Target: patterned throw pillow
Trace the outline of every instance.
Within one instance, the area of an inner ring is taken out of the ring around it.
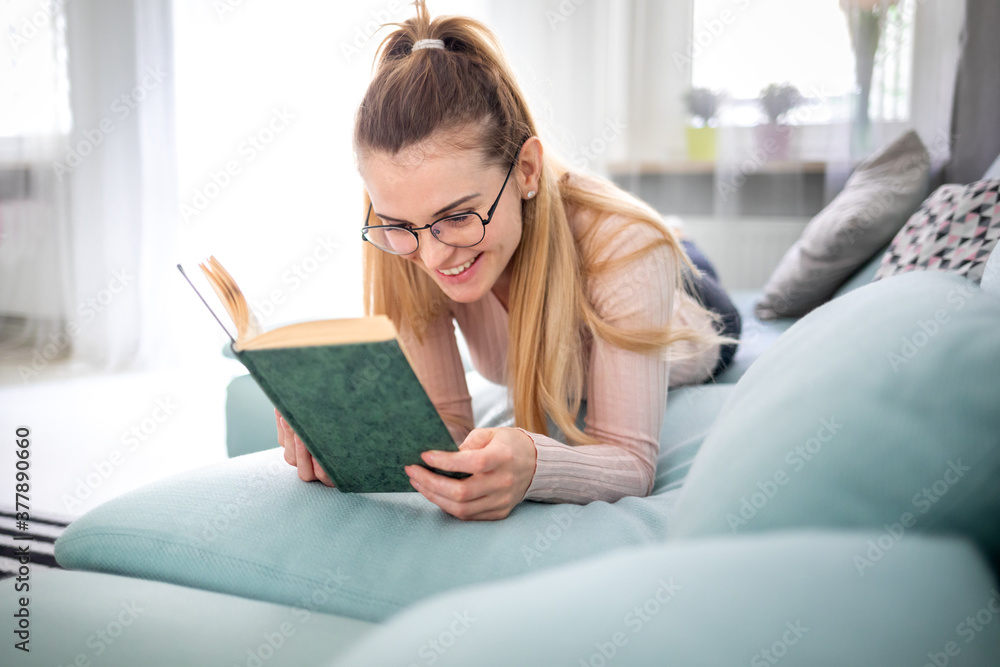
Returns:
[[[1000,237],[1000,178],[979,181],[966,185],[944,185],[937,189],[919,208],[896,235],[884,257],[873,281],[914,270],[932,270],[958,273],[977,283],[981,280],[986,262]]]

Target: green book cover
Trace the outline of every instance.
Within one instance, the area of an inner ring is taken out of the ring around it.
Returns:
[[[411,463],[427,467],[420,457],[421,451],[432,450],[458,451],[454,441],[413,371],[396,340],[376,342],[233,351],[339,489],[346,492],[391,492],[414,491],[403,468]]]
[[[438,470],[425,464],[419,456],[426,450],[458,451],[456,444],[402,351],[393,325],[385,316],[297,323],[264,332],[233,278],[213,256],[199,266],[235,325],[238,333],[234,339],[179,263],[178,269],[232,341],[229,347],[290,425],[339,490],[346,492],[395,492],[414,491],[403,468],[412,463],[450,477],[463,478],[469,475]]]

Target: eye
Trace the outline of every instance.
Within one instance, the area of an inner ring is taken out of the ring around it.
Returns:
[[[408,230],[414,229],[412,223],[406,223],[388,222],[379,218],[380,225],[384,226]]]
[[[464,214],[459,214],[446,218],[443,222],[452,227],[460,227],[469,224],[476,217],[470,213],[466,213]]]

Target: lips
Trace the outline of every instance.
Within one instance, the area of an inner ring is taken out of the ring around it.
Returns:
[[[463,273],[470,268],[481,255],[481,253],[459,266],[443,270],[439,270],[439,273],[448,276],[457,276]]]

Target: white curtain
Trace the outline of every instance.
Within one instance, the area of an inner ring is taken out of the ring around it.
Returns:
[[[70,121],[66,67],[65,18],[58,6],[40,12],[38,3],[23,1],[5,3],[2,26],[6,37],[0,45],[0,143],[0,353],[7,362],[29,362],[36,354],[38,367],[68,355],[70,348],[64,325],[69,306],[69,273],[67,199],[68,183],[54,172],[53,163],[65,150]]]
[[[28,172],[38,175],[39,186],[24,193],[32,218],[15,218],[10,251],[6,238],[0,254],[0,310],[13,325],[0,330],[8,362],[14,361],[24,382],[44,378],[60,358],[68,357],[69,367],[84,370],[118,370],[160,363],[169,353],[162,296],[169,263],[174,257],[174,232],[177,207],[173,128],[172,36],[169,0],[103,0],[99,2],[43,3],[57,15],[46,23],[30,12],[17,19],[51,34],[56,45],[51,77],[68,81],[68,95],[51,103],[68,107],[69,123],[53,123],[40,141],[23,132],[17,139],[21,147],[46,146],[30,155]],[[44,112],[23,98],[14,100],[20,113]]]
[[[717,143],[714,161],[691,160],[687,134],[693,124],[684,94],[713,72],[772,67],[775,83],[788,76],[781,63],[854,71],[849,19],[836,0],[568,0],[541,3],[525,0],[474,2],[497,33],[513,63],[549,147],[577,167],[608,175],[668,216],[677,215],[700,234],[725,278],[743,257],[759,255],[764,266],[781,255],[784,236],[772,249],[741,246],[740,233],[755,241],[786,224],[793,238],[799,224],[833,195],[858,159],[908,127],[917,128],[939,166],[948,159],[954,83],[965,5],[948,0],[873,0],[909,12],[904,29],[884,24],[872,70],[872,116],[866,142],[858,142],[844,94],[823,113],[841,112],[840,119],[817,113],[824,89],[801,91],[809,100],[789,122],[795,137],[789,155],[768,165],[754,159],[760,115],[753,90],[733,93],[716,120]],[[63,356],[87,369],[138,368],[169,360],[178,326],[167,323],[173,291],[184,289],[175,270],[179,224],[174,127],[174,35],[170,0],[81,0],[65,3],[7,0],[0,11],[7,31],[0,89],[0,356],[20,369],[25,382],[45,377]],[[197,112],[206,99],[225,99],[223,76],[233,66],[244,89],[255,89],[266,60],[231,62],[218,49],[222,37],[242,28],[250,48],[280,38],[299,45],[307,2],[288,9],[287,28],[270,35],[253,20],[265,11],[248,5],[223,17],[208,9],[212,43],[177,46],[210,57],[207,79],[187,89],[210,92],[187,102],[187,127],[213,127]],[[332,60],[313,75],[295,63],[316,62],[310,51],[279,62],[281,81],[304,79],[304,92],[321,82],[342,97],[369,68],[368,57],[348,59],[343,50],[387,14],[392,21],[410,15],[402,4],[391,11],[375,0],[352,6],[331,39]],[[283,152],[318,155],[316,137],[348,157],[351,107],[334,126],[313,120],[316,99],[285,87],[265,99],[292,103],[302,117],[300,137],[290,136],[243,180],[244,186],[281,165]],[[276,189],[271,219],[327,220],[324,206],[291,207],[298,199]],[[725,44],[742,33],[765,34],[768,11],[791,17],[782,31],[725,59]],[[233,189],[210,213],[238,227],[267,217],[226,215],[238,199],[254,205],[256,194]],[[310,253],[316,232],[269,264],[281,275]],[[234,149],[216,145],[207,162],[187,165],[196,186]],[[302,169],[298,156],[281,172],[323,174],[309,193],[350,179]],[[356,182],[352,180],[330,209],[339,221],[350,213]],[[200,219],[195,229],[217,250],[233,239]],[[815,26],[821,10],[826,39],[840,42],[838,54],[816,48]],[[774,196],[753,195],[752,179],[771,178],[783,189]],[[778,207],[759,230],[746,224],[756,206]],[[265,108],[252,107],[232,137],[259,123]],[[470,11],[471,4],[440,0],[431,11]],[[244,261],[255,262],[276,246],[269,238]],[[766,267],[749,278],[730,287],[752,286],[766,278]],[[318,277],[307,288],[326,286]]]
[[[165,351],[166,314],[163,296],[168,266],[173,258],[177,208],[173,124],[172,34],[170,0],[116,0],[67,4],[70,84],[74,125],[69,145],[78,147],[101,139],[99,144],[71,175],[71,205],[74,302],[91,304],[89,311],[70,314],[79,318],[93,317],[75,340],[74,354],[83,361],[114,369],[154,364]]]
[[[575,164],[608,176],[655,207],[672,223],[683,227],[709,253],[729,287],[759,288],[808,220],[839,191],[858,162],[911,127],[917,130],[930,152],[934,171],[947,162],[952,144],[951,115],[964,18],[964,3],[947,0],[572,0],[549,3],[510,0],[491,3],[493,21],[537,110],[541,109],[548,141]],[[769,83],[796,85],[802,102],[770,125],[759,97]],[[697,87],[722,93],[720,106],[709,122],[694,116],[687,95]],[[867,96],[869,115],[860,115],[858,100]]]

